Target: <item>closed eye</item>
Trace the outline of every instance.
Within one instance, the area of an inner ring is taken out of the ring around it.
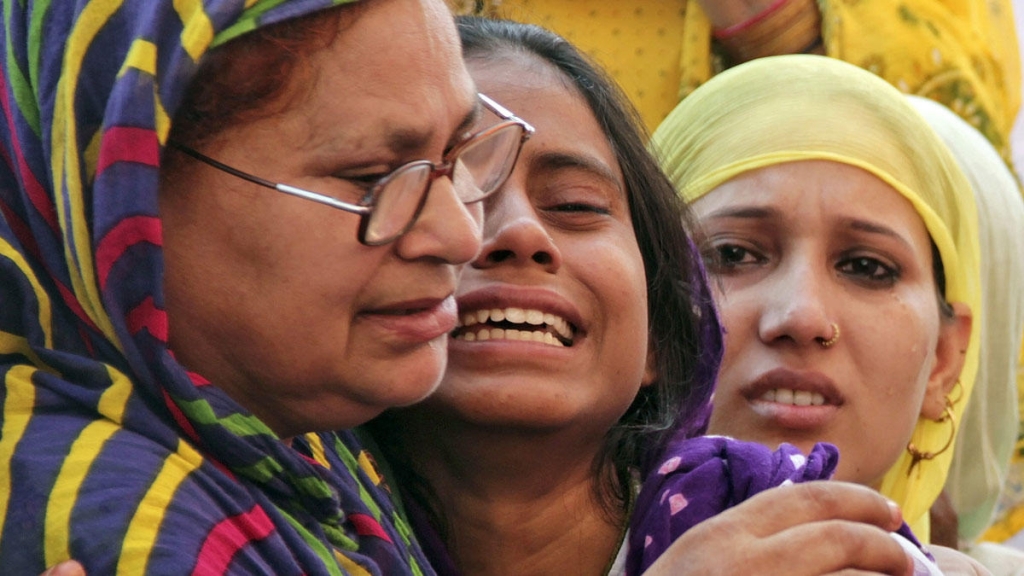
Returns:
[[[547,210],[559,212],[590,212],[604,215],[608,215],[612,212],[607,207],[591,204],[579,202],[568,202],[549,207]]]

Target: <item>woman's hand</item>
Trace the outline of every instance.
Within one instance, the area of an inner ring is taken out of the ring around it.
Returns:
[[[934,557],[941,571],[946,575],[971,576],[991,576],[992,572],[976,560],[965,554],[954,549],[934,544],[927,546],[929,551]]]
[[[74,560],[67,560],[52,567],[40,576],[87,576],[83,566]]]
[[[780,487],[768,490],[698,525],[683,535],[650,567],[644,576],[667,575],[683,576],[692,574],[810,576],[839,573],[877,573],[895,576],[912,576],[913,562],[889,534],[902,525],[901,513],[897,507],[875,491],[862,486],[841,482],[821,481]]]
[[[774,0],[697,0],[715,29],[724,29],[748,21],[762,13],[774,4]]]

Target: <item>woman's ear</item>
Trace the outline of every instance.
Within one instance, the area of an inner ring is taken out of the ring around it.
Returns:
[[[940,331],[936,349],[936,360],[929,378],[921,411],[921,416],[933,420],[938,420],[943,417],[946,404],[946,398],[958,381],[966,358],[966,351],[970,338],[973,319],[971,309],[964,303],[956,302],[951,304],[953,311],[953,318],[943,317],[940,322]]]
[[[647,355],[645,368],[641,384],[642,387],[647,386],[656,381],[658,376],[657,361],[657,356],[654,350],[650,349]]]

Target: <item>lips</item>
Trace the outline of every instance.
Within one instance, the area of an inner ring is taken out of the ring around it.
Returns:
[[[491,307],[460,311],[459,323],[451,336],[456,339],[469,342],[493,340],[508,340],[532,342],[557,347],[572,347],[576,330],[572,323],[561,316],[554,313],[535,308],[510,307]]]
[[[360,317],[373,322],[377,326],[395,336],[414,343],[433,340],[450,332],[457,324],[457,306],[453,296],[438,299],[432,298],[401,302],[363,312]]]
[[[840,405],[845,401],[832,379],[820,372],[800,371],[783,368],[777,368],[763,374],[742,391],[747,400],[759,400],[781,404],[803,406]]]
[[[830,377],[818,372],[800,371],[781,368],[764,373],[741,391],[742,396],[746,399],[751,410],[773,426],[790,430],[819,431],[826,427],[839,412],[840,407],[845,403],[845,399]]]

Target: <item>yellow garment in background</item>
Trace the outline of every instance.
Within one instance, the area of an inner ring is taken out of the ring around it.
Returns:
[[[820,0],[826,53],[874,72],[906,92],[927,96],[950,107],[983,133],[1006,158],[1010,130],[1020,104],[1020,62],[1010,0]],[[648,0],[626,3],[615,0],[479,0],[475,2],[454,0],[456,12],[473,12],[538,24],[557,32],[595,58],[619,82],[652,131],[680,99],[726,66],[712,49],[710,24],[696,0]],[[459,8],[457,4],[469,4],[473,8]]]
[[[665,171],[686,201],[691,202],[744,172],[782,163],[813,159],[840,162],[866,170],[888,184],[911,203],[920,216],[941,257],[945,274],[947,302],[964,302],[978,316],[981,310],[980,256],[977,213],[972,188],[949,150],[900,92],[863,69],[823,56],[791,55],[758,59],[724,72],[686,98],[656,130],[651,143]],[[912,458],[905,449],[881,481],[880,492],[899,504],[911,528],[926,543],[929,539],[928,511],[943,488],[954,450],[940,450],[949,438],[949,424],[919,418],[910,440],[922,451],[938,454],[909,473]],[[978,367],[981,319],[973,323],[960,380],[965,396],[952,407],[958,423],[972,391]]]
[[[608,0],[491,0],[475,13],[537,24],[558,33],[592,57],[616,80],[641,114],[648,128],[652,130],[678,104],[681,73],[680,62],[686,7],[682,0],[646,0],[631,2]],[[470,9],[455,8],[457,13],[475,12]]]
[[[1018,363],[1017,382],[1019,394],[1019,408],[1022,419],[1020,430],[1009,472],[1000,502],[999,518],[982,536],[981,540],[993,542],[1003,542],[1011,538],[1024,534],[1024,345],[1022,347]]]

